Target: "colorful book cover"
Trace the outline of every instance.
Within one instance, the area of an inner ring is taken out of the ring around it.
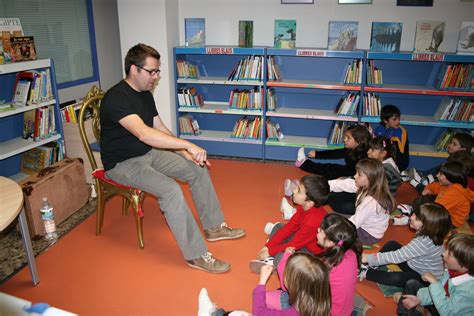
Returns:
[[[390,53],[399,52],[400,48],[402,29],[402,23],[396,22],[373,22],[372,25],[371,39],[370,50],[376,52],[385,52]]]
[[[17,62],[31,60],[36,60],[36,52],[34,40],[33,36],[23,36],[19,37],[10,37],[11,53],[11,58],[13,62]]]
[[[296,48],[296,20],[275,20],[274,37],[274,48]]]
[[[253,47],[253,21],[239,21],[239,47]]]
[[[445,22],[439,21],[417,21],[417,25],[416,29],[414,51],[417,52],[438,52],[441,44],[444,38]]]
[[[330,21],[329,24],[328,49],[335,50],[351,51],[355,50],[357,45],[358,27],[358,22],[352,21]]]
[[[205,18],[185,18],[185,46],[192,47],[201,47],[205,46],[206,39],[205,32]]]
[[[23,32],[19,18],[0,18],[0,36],[2,49],[0,47],[0,64],[2,64],[1,60],[3,55],[3,58],[4,62],[11,62],[11,51],[10,38],[14,36],[23,36]],[[3,54],[1,53],[3,49]]]
[[[474,54],[474,22],[462,22],[461,28],[460,30],[457,51],[458,54]]]

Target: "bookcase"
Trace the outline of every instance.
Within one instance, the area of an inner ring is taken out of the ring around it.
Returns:
[[[437,140],[447,128],[466,129],[469,133],[474,127],[474,123],[468,119],[466,121],[444,120],[439,119],[440,113],[445,109],[445,105],[451,98],[474,101],[474,91],[470,86],[463,88],[442,88],[443,80],[446,81],[446,72],[450,65],[474,66],[474,56],[450,54],[402,53],[388,53],[367,52],[366,62],[372,62],[382,73],[383,81],[381,85],[368,85],[364,87],[364,92],[378,95],[382,106],[386,104],[393,104],[400,108],[402,115],[401,124],[407,129],[410,143],[410,166],[420,167],[424,169],[441,163],[447,156],[447,152],[437,152],[434,147]],[[361,122],[377,123],[381,120],[377,117],[362,115]],[[472,72],[469,78],[464,78],[470,83],[472,79]]]
[[[174,59],[176,67],[176,78],[175,82],[178,126],[179,126],[179,116],[189,114],[199,123],[200,132],[197,136],[178,132],[178,136],[191,141],[207,150],[210,154],[264,159],[262,138],[263,132],[262,125],[258,126],[260,136],[255,138],[232,137],[232,132],[238,121],[244,117],[254,121],[257,117],[262,123],[264,114],[263,109],[232,108],[229,104],[233,90],[256,90],[261,92],[262,104],[264,104],[264,80],[248,75],[230,78],[232,73],[237,71],[241,65],[243,60],[255,60],[256,56],[262,61],[258,64],[252,65],[259,68],[261,78],[265,77],[265,69],[264,64],[265,48],[211,47],[176,47],[174,51]],[[183,106],[183,102],[178,99],[178,92],[192,90],[203,98],[203,106]],[[178,62],[192,65],[197,68],[197,78],[193,75],[187,76],[178,69]]]
[[[49,70],[49,78],[51,86],[52,97],[27,106],[15,106],[10,109],[0,111],[0,175],[9,177],[15,180],[20,180],[26,176],[20,172],[21,159],[22,153],[31,149],[53,142],[61,142],[63,138],[63,133],[56,86],[54,66],[50,58],[32,61],[22,62],[0,65],[0,99],[8,103],[13,100],[14,91],[18,73],[25,71],[34,71]],[[23,139],[24,119],[24,115],[28,112],[47,108],[54,113],[54,124],[55,130],[47,135],[36,140],[30,139]],[[64,146],[61,145],[59,150],[63,150]]]
[[[468,83],[466,87],[443,87],[443,81],[447,80],[445,74],[457,65],[474,67],[474,56],[436,53],[384,53],[360,51],[337,51],[309,48],[286,49],[268,48],[208,47],[195,48],[176,47],[174,51],[175,63],[185,61],[197,67],[198,74],[197,79],[176,77],[176,104],[179,104],[178,91],[194,88],[204,101],[203,107],[176,106],[178,115],[190,114],[198,121],[202,133],[198,135],[178,134],[180,138],[188,139],[207,149],[210,154],[278,160],[294,160],[299,147],[326,149],[343,147],[343,143],[330,143],[328,139],[335,125],[362,123],[378,124],[380,120],[377,110],[369,113],[364,108],[367,94],[379,102],[379,107],[392,103],[401,109],[402,123],[408,131],[410,143],[410,166],[425,169],[441,163],[448,153],[435,151],[434,146],[439,137],[449,128],[472,130],[474,125],[469,116],[465,121],[439,119],[451,99],[474,101],[474,92]],[[263,106],[262,111],[229,109],[229,99],[232,89],[246,87],[264,89],[263,100],[265,104],[270,105],[270,95],[276,107]],[[262,80],[226,80],[240,60],[250,56],[263,56],[265,63]],[[259,116],[262,120],[261,138],[254,140],[233,138],[229,135],[236,121],[243,116]],[[283,139],[267,138],[268,132],[265,127],[268,121],[278,125],[284,135]],[[344,116],[338,113],[346,100],[353,100]],[[373,84],[367,84],[369,67],[374,67],[379,71],[370,73]],[[466,83],[473,81],[472,70],[469,78],[464,78]],[[273,80],[272,71],[279,76]]]

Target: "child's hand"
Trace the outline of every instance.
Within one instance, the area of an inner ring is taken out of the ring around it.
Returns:
[[[263,260],[269,257],[270,256],[268,250],[268,249],[266,246],[262,248],[259,252],[257,256],[258,261],[259,260]]]
[[[433,195],[433,192],[430,190],[425,188],[422,192],[422,195]]]
[[[364,253],[362,253],[361,259],[361,263],[367,263],[368,261],[368,254]]]
[[[417,296],[413,295],[402,295],[401,299],[402,301],[403,306],[407,309],[411,309],[415,307],[421,303],[420,299]]]
[[[427,272],[422,275],[422,279],[426,282],[429,282],[430,284],[437,283],[438,281],[438,280],[432,273],[428,272]]]
[[[260,275],[259,284],[264,286],[271,275],[273,271],[274,267],[273,265],[263,265],[260,270]]]
[[[316,151],[314,150],[310,150],[308,153],[308,157],[311,158],[315,158],[316,156]]]
[[[286,252],[293,254],[295,251],[296,250],[295,247],[288,247],[285,249],[285,253]]]

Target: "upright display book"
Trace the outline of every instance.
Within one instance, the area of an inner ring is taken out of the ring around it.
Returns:
[[[201,47],[205,46],[206,39],[205,30],[205,18],[185,18],[185,46],[190,47]]]
[[[414,51],[417,52],[438,52],[441,44],[444,38],[445,22],[439,21],[417,21],[417,25],[416,29]]]
[[[24,36],[20,37],[10,37],[11,49],[11,58],[13,62],[16,62],[32,60],[36,60],[36,52],[34,40],[33,36]]]
[[[457,53],[460,54],[474,54],[474,22],[462,22],[461,28],[460,30],[458,43],[457,48]]]
[[[253,21],[239,21],[239,47],[253,47]]]
[[[296,20],[275,20],[274,37],[274,48],[296,48]]]
[[[329,21],[328,49],[332,50],[336,50],[351,51],[355,50],[357,45],[358,27],[358,22],[352,21]]]
[[[0,30],[1,44],[2,48],[0,48],[0,56],[2,55],[1,52],[3,47],[3,56],[4,62],[11,62],[12,60],[11,55],[11,51],[10,38],[14,36],[23,36],[23,32],[19,18],[0,18]],[[2,63],[0,59],[0,64]]]
[[[402,23],[396,22],[372,22],[371,42],[370,46],[370,50],[376,52],[385,52],[390,53],[399,52],[400,48],[402,29]]]

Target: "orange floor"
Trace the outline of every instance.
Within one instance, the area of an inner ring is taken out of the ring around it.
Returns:
[[[251,310],[251,291],[258,281],[258,276],[249,272],[248,263],[263,245],[266,237],[263,232],[264,224],[269,221],[281,221],[279,205],[283,192],[282,183],[285,178],[297,178],[305,173],[290,165],[226,160],[212,160],[211,174],[229,225],[246,228],[248,236],[239,240],[208,243],[210,251],[217,257],[230,261],[233,270],[223,275],[214,275],[190,268],[184,262],[153,197],[147,197],[145,201],[145,250],[140,250],[137,243],[133,216],[121,217],[120,212],[120,200],[113,200],[108,206],[103,231],[100,237],[95,236],[95,216],[90,217],[37,259],[41,281],[36,287],[32,285],[28,269],[24,269],[7,282],[0,286],[1,291],[35,302],[46,302],[54,306],[83,315],[196,315],[198,292],[203,287],[207,287],[211,298],[220,306],[230,309]],[[358,284],[357,290],[374,306],[368,315],[395,315],[395,304],[389,299],[385,298],[375,284],[364,280]],[[412,236],[407,227],[391,227],[383,240],[395,239],[406,243]],[[276,287],[278,283],[275,276],[267,287]],[[188,190],[184,188],[188,201],[190,197]]]

